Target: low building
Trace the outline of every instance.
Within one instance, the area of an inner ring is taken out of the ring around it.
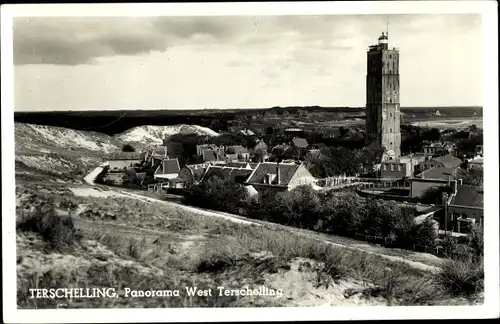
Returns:
[[[457,149],[456,145],[454,143],[448,142],[440,143],[442,142],[436,142],[426,145],[425,144],[422,148],[423,153],[427,155],[436,156],[446,155],[451,154],[455,154]]]
[[[411,177],[415,171],[418,171],[418,167],[420,163],[425,160],[425,155],[419,154],[410,154],[412,155],[403,156],[397,159],[382,161],[380,169],[382,178],[389,178],[400,179],[406,177]]]
[[[437,187],[450,186],[452,181],[436,179],[431,179],[419,178],[415,177],[410,180],[410,197],[413,198],[422,197],[430,188]]]
[[[423,179],[442,180],[456,180],[457,174],[457,168],[441,168],[436,167],[426,170],[425,170],[414,176],[417,178]]]
[[[248,161],[250,157],[250,154],[248,150],[244,147],[240,145],[232,145],[234,146],[229,146],[226,148],[225,157],[227,161],[239,161],[243,160],[244,161]]]
[[[174,158],[175,159],[167,159],[169,158],[163,160],[154,173],[154,179],[161,183],[166,183],[161,187],[178,188],[182,188],[184,187],[183,183],[185,182],[184,180],[179,178],[180,168],[179,164],[178,159]]]
[[[301,185],[313,185],[315,180],[311,174],[303,164],[289,163],[283,163],[263,162],[265,163],[260,163],[252,173],[245,185],[251,185],[257,192],[261,192],[269,190],[278,191],[289,191]]]
[[[478,226],[481,228],[484,222],[484,196],[483,187],[460,185],[454,187],[452,193],[447,197],[445,206],[446,224],[445,229],[448,231],[463,233],[468,231],[468,225],[470,224]]]
[[[109,163],[109,172],[118,172],[123,169],[134,168],[142,162],[142,157],[141,153],[133,152],[118,152],[110,155],[108,159]]]
[[[419,167],[422,171],[436,167],[445,168],[458,168],[462,164],[462,160],[459,159],[452,155],[448,154],[448,155],[439,156],[422,162]]]
[[[472,159],[469,159],[467,165],[467,169],[478,170],[483,170],[483,157],[481,156],[477,156]]]

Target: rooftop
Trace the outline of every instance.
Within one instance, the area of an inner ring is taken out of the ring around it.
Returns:
[[[417,177],[428,179],[435,179],[446,180],[450,177],[450,181],[455,179],[455,169],[453,168],[443,168],[435,167],[424,171],[417,175]]]
[[[212,177],[217,176],[227,180],[233,180],[240,183],[244,183],[252,173],[254,171],[251,169],[240,168],[221,166],[210,166],[206,171],[203,176],[203,180],[206,180]]]
[[[451,201],[451,205],[467,206],[472,207],[477,207],[484,208],[484,204],[483,197],[484,196],[483,187],[460,185],[457,188],[457,192]]]
[[[159,174],[174,174],[179,172],[180,168],[179,163],[177,158],[173,159],[165,159],[162,161],[161,168],[158,173]]]
[[[449,168],[455,168],[459,167],[462,163],[463,162],[459,159],[451,155],[445,155],[443,156],[437,157],[433,159],[435,161],[444,165],[444,167]]]
[[[306,148],[308,147],[308,143],[306,139],[297,137],[296,137],[292,139],[292,142],[295,147],[302,148]]]
[[[277,167],[280,171],[280,184],[276,183],[277,177],[274,179],[272,184],[279,185],[288,185],[294,175],[299,167],[299,165],[292,163],[282,163],[264,162],[259,164],[247,182],[251,184],[253,183],[258,184],[264,184],[264,181],[267,174],[277,174]]]

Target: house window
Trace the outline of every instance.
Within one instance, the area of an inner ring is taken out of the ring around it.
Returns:
[[[402,171],[402,166],[400,165],[398,165],[398,171]]]
[[[383,166],[383,170],[386,171],[387,171],[387,166],[385,163]]]
[[[391,171],[394,171],[394,164],[391,164]]]

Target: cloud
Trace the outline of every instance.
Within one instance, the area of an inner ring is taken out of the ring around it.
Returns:
[[[256,17],[250,16],[190,17],[87,17],[15,18],[14,23],[14,65],[41,64],[74,65],[99,63],[98,58],[122,55],[142,55],[154,52],[163,52],[174,46],[190,46],[196,49],[218,46],[227,50],[250,51],[258,53],[254,57],[270,52],[284,53],[291,49],[329,52],[333,56],[366,45],[378,36],[377,25],[380,30],[385,28],[386,15],[320,15],[316,16],[268,16]],[[453,27],[455,32],[465,32],[469,29],[474,29],[481,21],[475,16],[398,15],[389,17],[392,25],[400,27],[395,31],[399,34],[414,32],[425,34],[439,26],[448,25]],[[299,53],[289,59],[302,59]],[[228,66],[237,66],[230,62]],[[323,54],[310,54],[314,56]]]
[[[128,18],[93,18],[16,18],[14,22],[14,64],[18,65],[35,64],[48,64],[71,65],[94,63],[96,58],[117,55],[135,55],[146,54],[153,51],[166,51],[169,46],[180,44],[194,37],[197,42],[220,40],[231,38],[235,34],[231,29],[231,19],[209,20],[205,17],[195,18],[190,17]]]

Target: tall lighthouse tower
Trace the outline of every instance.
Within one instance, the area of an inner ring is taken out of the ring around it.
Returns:
[[[383,32],[378,40],[378,44],[370,46],[367,53],[367,57],[366,126],[366,145],[377,144],[385,147],[386,153],[383,160],[400,158],[401,152],[400,111],[400,99],[399,92],[400,88],[399,79],[399,51],[395,48],[389,50],[388,39],[388,35]]]

